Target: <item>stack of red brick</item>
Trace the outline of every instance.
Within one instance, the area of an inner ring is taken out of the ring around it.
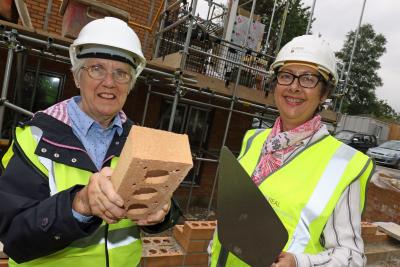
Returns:
[[[368,222],[361,222],[361,229],[362,237],[364,241],[364,243],[376,243],[383,242],[389,239],[388,235],[378,230],[377,226],[372,223]]]
[[[208,245],[213,236],[216,225],[216,221],[186,221],[184,225],[176,225],[173,230],[173,237],[147,237],[142,239],[143,243],[143,255],[141,263],[141,267],[158,267],[193,266],[199,267],[201,266],[208,267],[208,255],[207,251]]]
[[[365,252],[367,259],[367,266],[375,266],[373,265],[382,266],[378,264],[383,264],[383,266],[399,266],[400,262],[400,243],[396,240],[385,233],[379,230],[377,226],[372,223],[366,222],[361,223],[362,236],[365,246]]]

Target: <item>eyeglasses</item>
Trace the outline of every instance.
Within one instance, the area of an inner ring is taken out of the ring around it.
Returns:
[[[279,71],[277,75],[277,80],[278,84],[286,86],[291,85],[297,77],[300,85],[301,86],[305,88],[315,88],[321,79],[322,77],[319,75],[307,73],[299,75],[296,75],[292,73],[283,71]]]
[[[101,65],[94,65],[90,66],[83,66],[82,69],[86,70],[88,73],[89,77],[96,80],[101,80],[105,79],[108,73],[108,71]],[[112,76],[115,82],[122,84],[125,84],[131,81],[132,77],[133,76],[129,73],[123,70],[120,69],[116,69],[112,71]]]

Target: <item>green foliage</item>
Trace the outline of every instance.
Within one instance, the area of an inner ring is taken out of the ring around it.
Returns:
[[[286,18],[282,40],[279,47],[281,47],[295,37],[301,35],[305,34],[307,27],[308,23],[308,19],[310,15],[310,7],[303,7],[303,4],[301,0],[292,0],[290,3],[288,13]],[[278,0],[275,14],[272,25],[267,54],[275,56],[274,52],[275,53],[278,46],[279,36],[280,30],[284,16],[283,16],[286,4],[286,0]],[[258,13],[261,17],[261,22],[266,25],[266,30],[264,31],[268,32],[268,28],[270,24],[270,20],[272,15],[274,0],[266,0],[261,3],[257,8]],[[266,32],[264,39],[265,40],[267,36]]]
[[[359,34],[348,81],[348,84],[343,103],[342,112],[352,115],[363,115],[368,114],[378,118],[396,120],[400,116],[384,101],[378,99],[375,92],[377,87],[382,86],[383,83],[377,72],[381,67],[379,59],[386,51],[385,45],[387,39],[381,34],[376,34],[371,24],[365,24],[360,27]],[[350,31],[346,36],[346,40],[342,49],[336,53],[337,58],[348,64],[349,63],[354,41],[355,31]],[[347,71],[348,65],[345,68]]]

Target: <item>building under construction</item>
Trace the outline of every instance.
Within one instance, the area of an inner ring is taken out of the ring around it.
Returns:
[[[214,210],[217,191],[216,175],[219,155],[222,146],[227,146],[235,153],[239,152],[242,138],[248,129],[272,126],[277,114],[268,86],[269,78],[268,68],[276,55],[266,53],[262,42],[269,25],[262,25],[257,14],[257,1],[233,0],[224,5],[209,0],[205,18],[197,16],[197,0],[144,0],[140,1],[128,0],[106,0],[100,1],[78,0],[15,0],[2,10],[0,25],[0,57],[3,64],[0,73],[2,80],[0,115],[0,131],[3,153],[9,143],[11,129],[21,120],[27,119],[35,112],[46,108],[60,101],[79,94],[70,70],[68,47],[84,25],[95,18],[114,16],[126,21],[139,35],[148,64],[128,97],[124,111],[135,123],[143,126],[188,134],[193,158],[194,166],[175,194],[185,212],[189,214],[197,207]],[[330,110],[323,110],[323,120],[330,123],[336,122],[336,113]],[[178,231],[174,234],[182,234],[184,230]]]
[[[10,131],[17,121],[29,117],[31,112],[42,110],[59,101],[79,94],[79,90],[75,87],[70,70],[68,47],[79,32],[80,28],[95,17],[114,16],[125,20],[138,33],[148,62],[147,67],[127,101],[124,110],[128,116],[138,124],[148,127],[189,134],[195,166],[176,193],[183,198],[187,208],[192,202],[211,207],[215,189],[216,167],[220,149],[224,144],[238,153],[244,132],[251,128],[270,126],[277,113],[268,90],[268,67],[274,56],[262,53],[261,44],[265,28],[259,21],[259,16],[254,12],[257,2],[234,1],[227,6],[209,1],[206,19],[195,15],[197,1],[167,1],[147,0],[136,6],[131,0],[94,2],[81,0],[43,1],[11,1],[9,21],[2,21],[1,56],[6,64],[0,74],[4,77],[2,91],[3,106],[0,111],[1,138],[6,139],[10,137]],[[326,121],[334,122],[337,116],[334,112],[324,111]],[[250,31],[247,20],[253,21],[252,27],[259,31]]]

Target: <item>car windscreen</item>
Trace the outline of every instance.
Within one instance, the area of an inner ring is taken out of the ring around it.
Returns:
[[[352,136],[353,138],[354,133],[342,131],[342,132],[337,133],[335,136],[337,139],[346,140],[351,140]]]
[[[398,141],[388,141],[384,143],[379,146],[379,147],[388,149],[400,151],[400,142]]]

